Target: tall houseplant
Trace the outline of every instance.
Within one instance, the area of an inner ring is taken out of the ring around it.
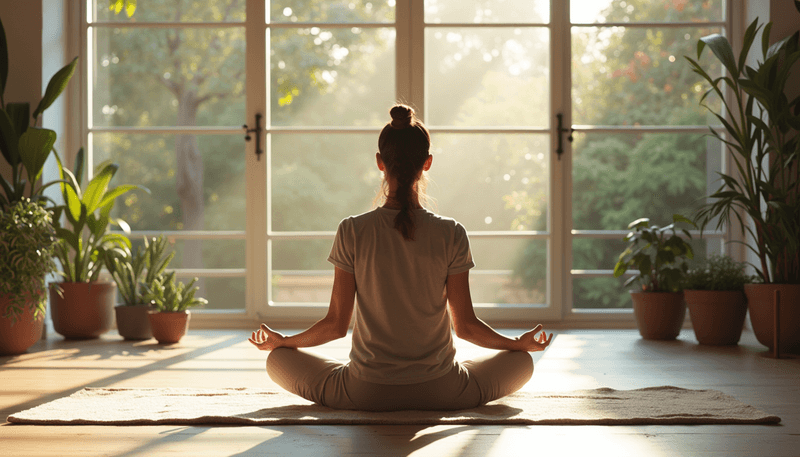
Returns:
[[[37,181],[41,178],[43,167],[53,148],[56,138],[56,132],[50,129],[37,127],[40,116],[61,94],[74,73],[77,63],[77,57],[61,69],[50,79],[44,95],[31,114],[29,103],[6,103],[4,95],[9,70],[8,47],[2,21],[0,21],[0,150],[4,159],[9,165],[11,173],[10,180],[0,175],[0,210],[12,206],[25,197],[35,201],[46,199],[43,194],[44,189],[59,182],[55,181],[38,185]]]
[[[105,261],[106,267],[116,282],[123,303],[115,307],[117,327],[120,335],[129,340],[144,340],[152,337],[152,331],[149,321],[148,313],[153,308],[145,295],[147,291],[153,288],[176,253],[167,249],[169,241],[161,234],[158,238],[144,239],[144,247],[140,246],[135,253],[126,246],[119,246],[105,252]]]
[[[630,269],[636,268],[638,272],[626,281],[624,285],[639,284],[641,290],[631,290],[634,313],[641,336],[646,339],[671,340],[678,336],[685,317],[686,307],[681,290],[683,278],[688,268],[685,260],[693,258],[693,251],[690,245],[677,233],[676,224],[683,223],[695,226],[691,220],[676,214],[673,218],[673,223],[663,227],[651,226],[648,218],[637,219],[628,225],[630,231],[624,239],[629,244],[620,255],[614,270],[614,277],[620,277]],[[690,232],[682,228],[683,235],[691,240]]]
[[[763,284],[748,284],[745,288],[753,329],[760,343],[773,348],[773,298],[776,289],[782,294],[781,344],[786,351],[800,351],[800,222],[800,120],[800,97],[789,100],[786,90],[788,81],[796,81],[800,70],[800,31],[770,45],[771,22],[762,28],[761,47],[763,59],[753,66],[747,65],[747,57],[761,27],[756,19],[747,27],[738,60],[728,40],[717,34],[704,37],[698,42],[697,53],[698,58],[707,46],[723,66],[728,74],[714,79],[692,58],[686,57],[694,71],[711,86],[705,95],[715,94],[722,100],[724,112],[720,114],[708,108],[722,124],[723,129],[710,128],[711,134],[725,144],[738,174],[719,173],[723,183],[697,214],[702,229],[717,217],[717,229],[737,221],[742,232],[750,235],[745,245],[759,258],[755,269]],[[732,97],[725,97],[726,90],[730,90]],[[800,2],[794,2],[800,12]]]
[[[23,197],[12,206],[4,209],[0,207],[0,355],[18,354],[24,352],[42,336],[46,302],[45,276],[57,269],[53,260],[53,246],[56,240],[50,212],[37,203]]]
[[[134,185],[125,185],[109,188],[110,183],[119,166],[112,163],[100,164],[94,176],[83,189],[80,185],[83,170],[84,150],[80,149],[76,159],[75,168],[76,174],[60,165],[61,177],[65,182],[60,184],[65,204],[55,209],[56,231],[59,241],[54,252],[61,264],[62,282],[51,285],[51,311],[56,332],[68,338],[97,338],[113,326],[113,306],[116,295],[116,283],[99,281],[105,251],[117,247],[130,249],[131,243],[125,235],[110,232],[109,227],[113,222],[128,233],[129,227],[123,220],[111,218],[111,212],[117,197],[139,187]],[[62,212],[69,224],[66,228],[59,223]]]

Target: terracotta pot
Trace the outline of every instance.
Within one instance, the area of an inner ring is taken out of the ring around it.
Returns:
[[[10,296],[4,295],[0,295],[0,355],[15,355],[24,353],[35,343],[42,338],[45,313],[41,313],[37,319],[34,320],[35,298],[25,304],[22,315],[15,319],[2,317],[5,315],[6,308],[10,302]]]
[[[178,343],[188,330],[190,316],[190,312],[187,310],[178,312],[166,312],[150,311],[149,317],[153,335],[159,343],[164,344]]]
[[[658,292],[631,292],[634,313],[640,334],[644,339],[661,340],[674,340],[679,334],[685,318],[686,306],[682,293]]]
[[[152,338],[152,331],[149,318],[149,311],[153,310],[149,304],[129,305],[120,304],[115,307],[116,321],[119,334],[126,340],[144,340]]]
[[[780,352],[800,353],[800,285],[782,284],[748,284],[744,286],[747,298],[751,321],[756,338],[761,344],[772,350],[774,342],[774,296],[775,290],[780,290],[781,299],[780,314]]]
[[[112,328],[114,321],[114,313],[113,309],[116,298],[116,284],[112,282],[68,283],[64,282],[57,284],[62,290],[63,298],[55,288],[56,284],[52,284],[50,293],[51,313],[55,331],[68,339],[86,339],[97,338]]]
[[[737,345],[741,335],[747,311],[746,297],[742,291],[720,291],[684,290],[685,301],[688,307],[695,335],[700,344],[715,345]]]

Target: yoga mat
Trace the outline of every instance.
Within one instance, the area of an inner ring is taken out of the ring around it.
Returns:
[[[403,424],[426,425],[450,424],[519,425],[595,425],[710,424],[776,424],[781,418],[766,413],[715,390],[691,390],[668,386],[631,390],[598,389],[548,393],[519,392],[477,408],[448,412],[424,411],[374,412],[336,410],[314,404],[290,393],[246,388],[199,389],[177,388],[86,388],[71,395],[10,416],[7,421],[17,424],[60,425],[153,425],[158,424],[181,425],[274,425],[287,424],[324,425]]]

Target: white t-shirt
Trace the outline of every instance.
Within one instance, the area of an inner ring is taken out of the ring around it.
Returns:
[[[438,378],[452,370],[455,353],[451,331],[450,317],[446,304],[446,276],[467,271],[474,266],[465,227],[453,219],[440,216],[423,209],[414,210],[415,232],[413,241],[405,239],[394,226],[394,219],[399,211],[380,207],[362,215],[348,217],[341,221],[328,260],[336,266],[355,275],[356,285],[355,321],[350,358],[354,376],[365,381],[382,384],[414,384]]]

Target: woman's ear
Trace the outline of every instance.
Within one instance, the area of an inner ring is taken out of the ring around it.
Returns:
[[[381,158],[380,153],[379,151],[377,154],[376,152],[376,160],[378,168],[381,171],[385,171],[385,166]]]
[[[423,166],[423,170],[425,171],[429,171],[429,168],[430,170],[432,164],[433,156],[434,155],[430,154],[429,155],[425,162]]]

